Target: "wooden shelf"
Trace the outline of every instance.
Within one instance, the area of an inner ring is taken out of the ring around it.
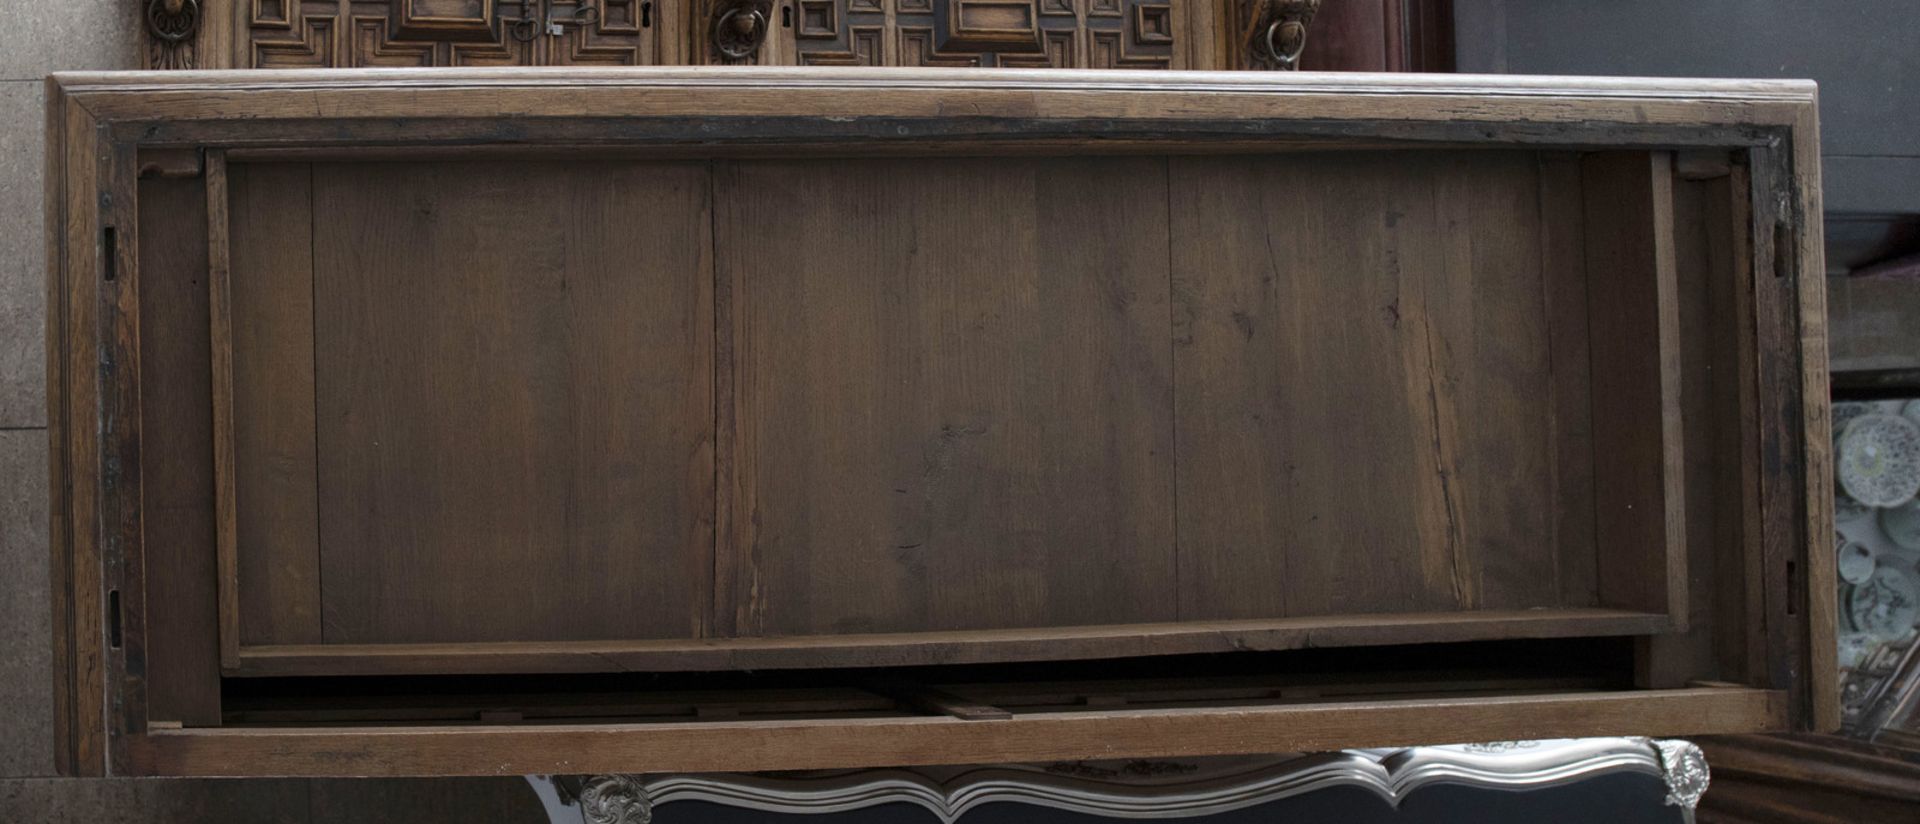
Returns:
[[[330,645],[241,647],[239,667],[228,673],[240,677],[293,676],[714,671],[841,667],[931,666],[993,662],[1119,658],[1137,656],[1540,638],[1650,635],[1671,629],[1671,620],[1663,614],[1606,609],[1564,609],[1201,622],[1073,628],[771,638],[740,638],[681,641]]]

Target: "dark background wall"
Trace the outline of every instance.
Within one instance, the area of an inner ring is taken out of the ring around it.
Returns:
[[[1809,78],[1820,83],[1820,95],[1832,368],[1840,373],[1920,370],[1920,281],[1843,277],[1856,268],[1920,251],[1920,1],[1893,0],[1455,0],[1456,63],[1460,72],[1667,76]]]
[[[1920,212],[1920,4],[1909,0],[1604,0],[1455,0],[1457,65],[1460,72],[1723,77],[1809,78],[1819,82],[1827,208],[1837,213]]]

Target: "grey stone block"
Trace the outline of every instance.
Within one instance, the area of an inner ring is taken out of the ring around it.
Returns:
[[[0,579],[0,666],[0,740],[0,776],[52,775],[52,696],[48,537],[47,438],[45,430],[0,430],[0,568],[7,571]]]
[[[0,81],[0,219],[0,291],[0,428],[45,427],[44,251],[42,203],[44,113],[42,85],[36,82]]]

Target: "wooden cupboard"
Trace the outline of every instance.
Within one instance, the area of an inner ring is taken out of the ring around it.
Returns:
[[[128,8],[141,16],[145,67],[156,69],[685,65],[715,64],[1138,69],[1288,69],[1363,71],[1451,71],[1451,0],[865,0],[142,0]]]
[[[60,759],[70,774],[319,775],[712,771],[1209,754],[1576,735],[1729,733],[1834,726],[1830,469],[1827,432],[1813,89],[1791,82],[940,71],[739,68],[70,74],[49,81],[49,322]]]

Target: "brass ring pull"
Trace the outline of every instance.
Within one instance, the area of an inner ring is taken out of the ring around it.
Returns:
[[[200,5],[198,0],[148,0],[145,17],[149,33],[154,39],[170,43],[180,43],[192,38],[197,31],[200,18]]]
[[[1269,58],[1285,71],[1295,69],[1306,45],[1307,27],[1298,20],[1275,20],[1265,31],[1265,45]],[[1284,51],[1276,41],[1276,37],[1283,34],[1279,39],[1287,43]]]
[[[729,59],[742,59],[753,55],[761,44],[767,30],[767,17],[758,9],[735,6],[719,16],[714,25],[713,38],[716,48],[720,54]]]

